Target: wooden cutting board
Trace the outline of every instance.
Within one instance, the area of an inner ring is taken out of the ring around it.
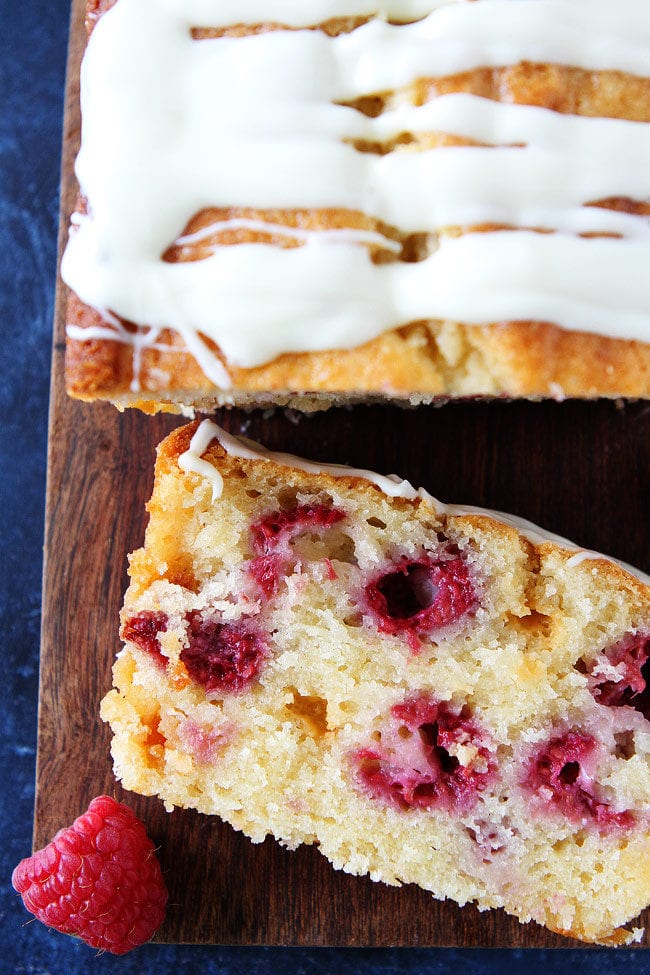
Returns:
[[[333,871],[314,847],[289,853],[270,839],[257,846],[215,819],[180,810],[167,814],[159,801],[123,793],[112,776],[108,731],[98,717],[98,703],[111,685],[111,666],[118,647],[118,613],[126,583],[126,555],[142,542],[156,443],[182,420],[72,402],[64,393],[64,289],[59,285],[53,349],[34,844],[40,847],[85,809],[91,798],[106,791],[126,800],[144,820],[158,846],[170,892],[169,916],[157,939],[166,942],[266,945],[432,946],[436,945],[538,947],[575,945],[533,924],[523,926],[499,911],[488,913],[438,902],[416,887],[393,888]],[[650,404],[581,403],[513,403],[480,401],[407,411],[387,406],[333,411],[301,418],[281,412],[271,415],[222,411],[217,420],[233,433],[243,432],[275,449],[405,476],[444,500],[501,509],[526,517],[589,548],[604,551],[650,571]],[[63,157],[60,245],[64,242],[76,191],[72,165],[79,138],[78,69],[84,42],[83,0],[73,0]]]

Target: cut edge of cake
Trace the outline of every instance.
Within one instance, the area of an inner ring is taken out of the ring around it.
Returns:
[[[396,478],[302,461],[232,437],[208,420],[176,429],[160,446],[145,545],[132,556],[121,631],[126,644],[114,667],[114,688],[102,702],[102,717],[112,725],[115,773],[127,789],[161,797],[169,810],[178,805],[217,815],[259,843],[270,833],[288,848],[315,842],[336,868],[393,884],[417,883],[438,897],[505,911],[577,939],[603,944],[631,943],[642,934],[624,927],[650,902],[650,734],[642,671],[650,651],[650,590],[647,577],[500,514],[446,506]]]

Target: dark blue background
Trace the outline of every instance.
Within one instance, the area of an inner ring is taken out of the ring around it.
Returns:
[[[84,945],[32,923],[10,885],[11,869],[30,850],[34,788],[38,660],[49,365],[55,277],[62,104],[69,9],[66,0],[0,0],[0,329],[0,393],[1,401],[0,510],[3,515],[0,596],[3,642],[1,683],[4,701],[0,714],[0,972],[42,975],[80,975],[89,971],[131,973],[146,971],[232,975],[359,973],[426,975],[480,975],[502,971],[552,973],[571,970],[577,975],[650,972],[650,953],[640,950],[495,951],[438,949],[280,949],[172,946],[147,946],[122,959],[97,955]]]

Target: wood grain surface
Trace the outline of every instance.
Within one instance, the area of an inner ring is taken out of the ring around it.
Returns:
[[[118,648],[118,613],[126,583],[126,555],[142,542],[156,443],[181,420],[71,401],[64,395],[64,289],[59,285],[53,350],[34,845],[41,846],[85,809],[91,798],[105,791],[127,800],[144,821],[157,844],[170,891],[168,918],[157,939],[169,942],[272,945],[429,946],[433,945],[539,947],[576,945],[533,924],[523,926],[500,911],[486,913],[437,901],[416,887],[392,888],[334,871],[314,847],[289,853],[270,839],[257,846],[218,820],[180,809],[168,815],[159,801],[123,793],[112,776],[108,731],[98,717],[98,702],[111,685],[111,666]],[[497,508],[526,517],[586,547],[604,551],[650,571],[650,404],[507,402],[460,403],[408,411],[387,406],[334,411],[301,418],[280,411],[273,415],[223,411],[216,419],[232,433],[243,432],[275,449],[286,449],[315,459],[398,473],[444,500]],[[64,144],[60,245],[64,240],[76,190],[72,169],[79,136],[77,68],[84,41],[82,0],[73,1]]]

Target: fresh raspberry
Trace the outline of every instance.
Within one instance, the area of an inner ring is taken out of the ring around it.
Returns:
[[[472,716],[469,707],[456,707],[450,702],[438,701],[428,694],[421,694],[391,708],[392,725],[383,736],[380,746],[361,749],[352,757],[357,766],[357,777],[372,795],[404,810],[412,808],[426,809],[439,808],[467,810],[493,777],[496,767],[486,736]]]
[[[279,510],[270,513],[251,526],[251,540],[256,556],[249,564],[248,570],[262,592],[268,597],[274,595],[278,588],[280,578],[291,570],[296,558],[291,548],[291,541],[306,533],[322,534],[346,517],[344,511],[321,504],[303,504],[290,511]]]
[[[158,633],[167,631],[168,617],[164,612],[142,611],[127,620],[123,627],[122,636],[124,640],[134,643],[144,651],[150,655],[161,668],[165,668],[168,663],[168,658],[162,654]]]
[[[650,703],[647,691],[648,661],[650,654],[650,635],[646,634],[628,634],[617,643],[603,651],[597,658],[588,664],[582,662],[582,670],[590,676],[589,684],[591,691],[598,703],[606,706],[615,707],[629,705],[650,719]]]
[[[78,936],[92,947],[120,955],[148,941],[163,922],[168,895],[153,844],[148,838],[143,824],[128,807],[107,796],[100,796],[92,801],[87,811],[68,828],[60,830],[47,846],[20,862],[13,872],[12,885],[21,895],[26,908],[45,924],[63,933]]]
[[[268,651],[261,634],[249,617],[245,617],[235,622],[223,621],[217,616],[204,616],[198,611],[192,611],[187,616],[189,644],[181,652],[180,657],[186,668],[191,679],[200,684],[208,691],[229,691],[234,692],[242,690],[256,678]]]
[[[606,803],[596,798],[593,789],[592,777],[584,771],[583,766],[596,747],[596,740],[590,734],[577,730],[572,730],[552,739],[535,754],[529,763],[524,785],[537,795],[538,799],[546,805],[554,807],[567,818],[575,822],[586,823],[592,822],[602,827],[629,827],[634,822],[630,811],[615,811]]]
[[[428,633],[455,622],[476,607],[477,596],[466,565],[460,557],[423,557],[416,559],[401,557],[390,569],[372,580],[365,588],[366,601],[379,631],[394,635],[403,635],[415,653],[420,647],[419,635]]]

